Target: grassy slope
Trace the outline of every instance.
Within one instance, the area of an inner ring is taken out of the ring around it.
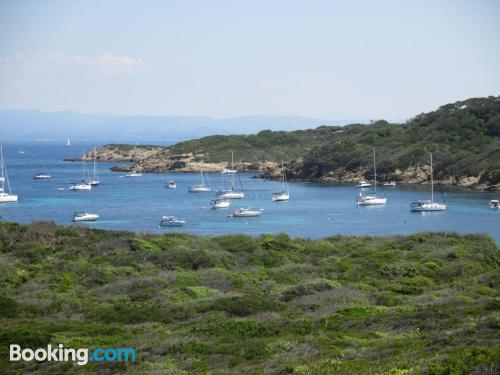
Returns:
[[[253,237],[241,236],[201,237],[179,234],[157,236],[62,227],[49,223],[26,225],[2,223],[0,230],[0,373],[36,371],[73,371],[70,365],[25,363],[10,364],[6,359],[8,343],[17,343],[31,348],[53,343],[64,343],[66,347],[124,346],[137,348],[141,359],[138,364],[114,364],[112,369],[143,373],[203,373],[213,370],[217,373],[388,374],[422,373],[451,374],[469,373],[492,374],[500,370],[499,330],[500,326],[500,250],[490,238],[477,235],[425,234],[394,238],[336,237],[313,241],[289,238],[285,235]],[[88,371],[105,370],[106,365],[84,367]]]
[[[292,174],[300,178],[318,178],[341,168],[354,171],[361,167],[371,168],[371,149],[376,146],[379,154],[378,167],[381,174],[391,174],[396,168],[405,169],[409,167],[428,163],[428,151],[434,151],[437,165],[437,177],[442,178],[453,176],[477,176],[484,171],[488,172],[483,177],[484,181],[492,183],[500,183],[500,99],[493,97],[471,99],[443,106],[432,112],[419,115],[402,125],[390,124],[384,121],[379,121],[371,125],[349,125],[341,128],[324,126],[316,129],[302,131],[282,132],[263,131],[255,135],[213,136],[179,143],[169,148],[173,154],[192,152],[196,154],[201,153],[206,161],[218,161],[228,160],[231,150],[236,151],[236,160],[251,162],[265,159],[278,161],[283,159],[291,162]]]

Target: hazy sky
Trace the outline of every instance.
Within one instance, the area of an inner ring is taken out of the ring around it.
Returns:
[[[223,117],[254,114],[284,115],[289,114],[331,119],[352,118],[405,118],[449,102],[476,96],[500,95],[500,0],[333,1],[254,0],[172,1],[79,0],[57,1],[0,1],[0,108],[29,108],[124,114],[166,115],[171,114]]]

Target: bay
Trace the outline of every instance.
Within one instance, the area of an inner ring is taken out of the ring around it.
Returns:
[[[358,207],[355,203],[359,190],[351,185],[333,185],[297,182],[290,183],[291,200],[287,202],[271,202],[272,193],[280,189],[279,182],[252,178],[256,173],[242,173],[241,178],[247,194],[245,200],[232,200],[230,209],[210,210],[209,201],[221,184],[221,175],[217,173],[208,173],[214,192],[194,194],[187,191],[189,185],[196,182],[197,176],[191,173],[179,173],[145,174],[138,178],[125,178],[124,173],[112,172],[108,168],[119,163],[98,163],[101,184],[90,191],[69,191],[69,184],[82,178],[82,163],[62,162],[64,157],[72,157],[109,141],[73,141],[72,146],[65,146],[65,140],[43,142],[27,141],[12,141],[3,143],[12,191],[20,197],[17,203],[0,205],[1,220],[25,223],[41,220],[52,220],[59,224],[72,225],[71,219],[74,211],[87,211],[100,214],[101,220],[91,223],[79,224],[94,228],[154,233],[180,231],[203,235],[216,235],[240,233],[252,235],[284,232],[293,237],[320,238],[338,234],[349,235],[382,235],[407,234],[426,231],[453,231],[461,233],[488,233],[500,244],[500,211],[493,211],[488,206],[489,199],[500,199],[500,192],[483,192],[457,188],[438,188],[437,198],[441,198],[439,192],[445,192],[449,210],[444,212],[411,213],[408,206],[412,201],[430,198],[429,186],[399,186],[395,188],[380,188],[379,193],[388,197],[386,206]],[[257,207],[258,202],[264,209],[263,216],[256,218],[233,218],[227,216],[235,209],[241,207]],[[171,228],[159,227],[159,221],[163,215],[173,215],[188,222],[184,227]],[[48,171],[54,177],[50,180],[33,180],[33,174]],[[176,180],[177,190],[165,189],[164,184],[169,180]],[[168,140],[156,144],[169,144]]]

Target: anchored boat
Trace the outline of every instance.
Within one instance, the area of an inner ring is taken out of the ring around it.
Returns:
[[[216,197],[224,199],[243,199],[245,195],[243,189],[240,177],[236,170],[234,168],[234,154],[232,151],[231,156],[231,169],[229,170],[231,175],[231,189],[222,189],[216,192]],[[237,176],[239,180],[241,191],[235,190],[235,176]],[[221,173],[224,174],[226,173]]]
[[[500,201],[495,199],[491,200],[490,199],[489,206],[492,209],[499,210],[500,208]]]
[[[431,200],[420,200],[416,202],[412,202],[410,205],[411,211],[416,212],[444,211],[447,209],[447,204],[443,203],[434,202],[433,179],[433,160],[432,153],[430,153],[430,165],[431,187]]]
[[[222,198],[215,198],[211,200],[210,203],[212,209],[217,209],[228,208],[230,205],[230,200]]]
[[[163,216],[161,221],[160,222],[160,226],[178,227],[182,226],[187,222],[184,220],[179,220],[174,216]]]
[[[73,216],[72,222],[73,221],[75,222],[80,221],[95,221],[101,217],[97,214],[90,213],[86,212],[75,212]]]
[[[200,171],[198,182],[196,185],[193,185],[189,186],[188,191],[192,193],[197,193],[210,192],[211,190],[211,186],[209,185],[208,176],[206,176],[207,182],[207,184],[205,184],[204,172],[201,168]]]
[[[18,196],[11,193],[10,183],[8,177],[5,161],[3,157],[3,149],[0,145],[0,203],[8,203],[17,202]],[[7,194],[5,187],[7,186],[8,193]]]
[[[360,206],[377,205],[381,205],[386,204],[387,198],[381,198],[377,196],[377,184],[376,161],[376,153],[375,148],[373,148],[374,178],[374,193],[366,193],[360,192],[359,196],[357,199],[357,204]]]
[[[289,190],[283,163],[283,159],[282,161],[281,171],[282,177],[282,190],[279,192],[273,193],[272,200],[273,201],[278,201],[276,202],[283,201],[288,201],[290,198]]]
[[[172,180],[165,183],[165,187],[169,189],[176,189],[177,185],[176,187],[176,182]]]

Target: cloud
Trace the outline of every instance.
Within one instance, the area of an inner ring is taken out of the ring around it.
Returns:
[[[69,56],[61,53],[37,54],[29,57],[19,52],[11,56],[0,57],[0,74],[4,75],[24,73],[27,74],[55,74],[73,71],[90,74],[94,73],[108,75],[116,75],[131,74],[143,72],[151,72],[152,66],[141,58],[125,56],[117,56],[109,52],[97,57]]]

